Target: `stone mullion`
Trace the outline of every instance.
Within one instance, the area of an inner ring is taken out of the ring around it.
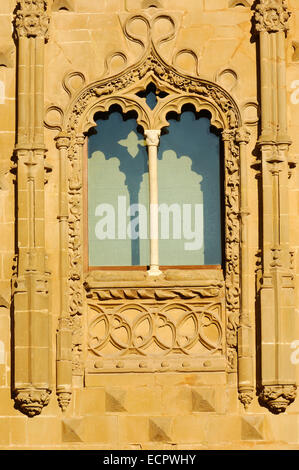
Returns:
[[[51,379],[50,368],[50,322],[48,302],[48,274],[46,274],[44,193],[45,175],[45,153],[43,131],[44,85],[44,46],[48,20],[45,10],[45,2],[26,2],[21,1],[16,16],[16,29],[19,41],[18,70],[18,128],[16,152],[18,158],[17,191],[18,211],[17,215],[18,235],[18,268],[14,283],[15,363],[14,394],[17,407],[26,414],[33,416],[40,413],[49,400]],[[40,24],[27,19],[38,14]]]
[[[261,150],[262,172],[262,199],[263,207],[262,222],[263,226],[262,275],[260,294],[261,316],[261,379],[260,402],[274,413],[281,413],[294,400],[296,393],[294,366],[290,362],[290,350],[295,318],[293,277],[291,271],[290,261],[288,220],[289,216],[288,199],[288,148],[290,143],[287,135],[285,37],[289,15],[285,0],[262,0],[256,7],[257,28],[260,38],[261,90],[261,102],[262,130],[259,142]],[[269,109],[271,109],[271,130],[269,126]],[[270,63],[271,74],[266,67],[266,62]]]
[[[145,133],[148,150],[149,181],[150,199],[150,268],[148,272],[149,275],[157,276],[161,274],[159,267],[159,219],[158,206],[159,202],[158,197],[158,172],[157,170],[158,148],[161,131],[159,130],[147,130]]]

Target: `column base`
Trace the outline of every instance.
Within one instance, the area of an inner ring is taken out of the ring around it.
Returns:
[[[152,266],[149,267],[151,268],[147,271],[147,275],[150,276],[159,276],[163,274],[162,271],[159,270],[159,266],[154,265]]]

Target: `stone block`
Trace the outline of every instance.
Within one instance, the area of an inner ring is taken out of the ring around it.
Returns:
[[[150,386],[148,387],[137,387],[135,388],[131,387],[127,390],[126,395],[126,408],[129,414],[134,414],[151,415],[165,413],[164,402],[162,401],[162,397],[161,388],[157,386],[157,387]]]
[[[79,443],[83,442],[83,423],[82,418],[66,418],[61,421],[62,428],[62,443]]]
[[[253,416],[248,415],[243,417],[241,423],[241,439],[245,441],[251,441],[249,440],[258,441],[264,440],[264,416],[257,415]]]
[[[94,388],[90,389],[76,390],[75,408],[79,414],[83,416],[86,415],[100,415],[104,414],[105,410],[105,395],[104,388]]]
[[[184,415],[192,412],[192,389],[187,385],[179,385],[175,386],[162,386],[162,407],[163,413],[175,416],[176,415]]]
[[[106,412],[112,412],[117,413],[126,412],[126,395],[127,393],[125,389],[117,388],[108,388],[105,392],[105,408]]]
[[[168,443],[172,441],[171,435],[172,433],[172,418],[168,417],[162,417],[158,416],[160,417],[151,417],[149,420],[149,439],[150,441],[159,442],[168,442]]]
[[[206,429],[206,440],[209,444],[211,443],[216,444],[214,443],[221,444],[230,443],[241,440],[241,418],[238,416],[212,416],[212,414],[207,422]]]
[[[175,417],[173,423],[173,441],[179,444],[192,443],[197,444],[195,443],[202,444],[206,439],[205,428],[207,424],[207,417],[200,415],[185,415]]]
[[[113,447],[118,441],[118,416],[84,416],[83,419],[83,438],[84,442],[89,443],[109,444]]]
[[[135,416],[132,415],[128,416],[118,416],[119,436],[119,442],[125,444],[141,444],[145,442],[149,442],[149,418],[142,416]]]
[[[11,446],[28,444],[27,443],[27,418],[24,416],[20,416],[16,417],[12,417],[8,419],[6,418],[7,422],[7,426],[9,430],[10,438],[10,444]]]
[[[61,444],[61,420],[56,417],[51,417],[37,416],[31,419],[28,419],[27,428],[28,444],[34,446],[39,446],[54,445]]]

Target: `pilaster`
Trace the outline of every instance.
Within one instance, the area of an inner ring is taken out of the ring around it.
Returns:
[[[14,338],[15,352],[14,375],[14,394],[17,407],[24,413],[31,417],[39,414],[48,402],[51,389],[50,359],[51,355],[50,329],[50,321],[48,301],[48,274],[46,269],[44,192],[45,178],[45,151],[43,129],[44,97],[44,45],[47,38],[49,19],[46,9],[46,2],[41,0],[22,0],[17,3],[17,11],[15,19],[15,28],[18,41],[18,122],[16,152],[18,164],[17,175],[17,240],[18,244],[17,259],[17,272],[13,281],[14,305]]]
[[[289,173],[288,152],[291,143],[288,135],[287,122],[285,38],[290,14],[285,0],[262,0],[256,8],[255,19],[260,42],[261,98],[262,129],[259,141],[262,169],[262,276],[260,289],[261,337],[261,388],[259,397],[261,404],[268,407],[273,413],[281,413],[295,399],[296,391],[294,366],[290,359],[291,344],[295,325],[294,278],[291,267],[291,259],[289,239],[288,174]]]

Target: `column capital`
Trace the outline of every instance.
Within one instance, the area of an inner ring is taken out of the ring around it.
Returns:
[[[258,32],[283,32],[288,31],[289,27],[288,22],[291,13],[288,9],[286,0],[260,0],[260,3],[256,6],[255,17],[255,27]]]
[[[61,132],[58,135],[55,139],[57,148],[60,149],[64,148],[65,149],[69,148],[71,139],[69,135],[69,134]]]
[[[47,2],[44,0],[19,0],[17,3],[17,7],[18,7],[15,18],[15,26],[17,34],[19,38],[26,37],[28,38],[33,37],[33,38],[40,37],[48,40],[48,35],[49,17],[47,13]]]
[[[157,147],[159,144],[161,132],[161,130],[146,130],[145,133],[146,141],[146,145],[149,146],[153,146]]]
[[[243,143],[248,144],[250,140],[250,132],[246,127],[242,127],[237,129],[235,135],[235,139],[237,143]]]

